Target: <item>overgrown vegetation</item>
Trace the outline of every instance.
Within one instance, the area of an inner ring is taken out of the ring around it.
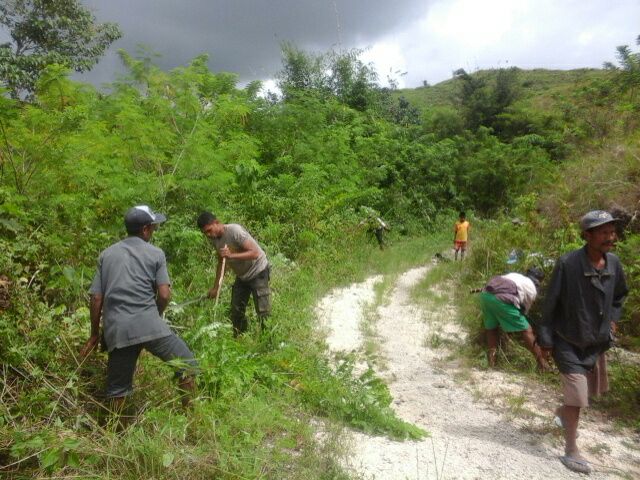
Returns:
[[[509,271],[523,271],[530,266],[542,267],[550,276],[555,258],[582,245],[576,221],[587,211],[597,208],[608,209],[623,220],[625,228],[619,232],[621,239],[616,252],[622,260],[631,290],[625,305],[624,315],[619,324],[619,345],[637,354],[640,344],[640,304],[636,286],[638,282],[639,226],[637,218],[640,199],[637,178],[640,165],[639,104],[633,90],[639,84],[630,85],[633,69],[638,56],[626,47],[619,47],[620,69],[609,67],[611,74],[593,77],[567,94],[556,94],[544,100],[550,115],[561,120],[568,155],[552,176],[553,180],[538,192],[519,197],[512,208],[504,208],[502,213],[492,219],[477,219],[472,253],[464,270],[458,301],[462,306],[462,317],[477,345],[471,345],[470,356],[481,363],[483,343],[478,307],[467,293],[469,288],[479,287],[491,276]],[[637,427],[640,423],[640,382],[640,367],[633,354],[624,356],[617,350],[610,354],[612,389],[598,406]],[[505,337],[502,367],[534,371],[529,353]],[[544,299],[544,290],[532,313],[533,322],[539,315],[539,309]],[[519,260],[510,266],[505,262],[511,256]]]
[[[333,368],[315,331],[312,307],[320,292],[370,271],[396,268],[423,261],[434,253],[410,238],[442,229],[457,209],[473,210],[479,230],[464,282],[474,284],[503,269],[505,253],[515,248],[552,257],[579,243],[571,222],[591,202],[615,201],[635,212],[638,161],[637,104],[629,90],[616,88],[616,74],[567,73],[571,85],[548,96],[531,96],[526,72],[510,70],[484,80],[485,73],[463,74],[453,81],[459,97],[448,106],[418,108],[376,83],[375,72],[358,60],[358,52],[312,55],[286,45],[280,79],[283,97],[260,98],[258,82],[239,89],[235,74],[209,71],[206,55],[167,73],[156,68],[147,53],[138,58],[120,53],[129,73],[104,92],[69,80],[67,67],[51,63],[40,72],[33,98],[27,102],[0,95],[0,238],[1,310],[0,463],[9,477],[166,478],[200,478],[346,478],[335,458],[340,450],[315,439],[311,423],[317,418],[399,438],[417,438],[424,433],[394,417],[387,388],[370,371],[355,377],[349,359]],[[211,252],[193,223],[199,210],[212,209],[222,220],[242,223],[262,242],[274,266],[274,313],[268,334],[232,339],[224,307],[196,306],[168,317],[200,358],[199,397],[191,411],[180,410],[166,367],[145,355],[136,378],[138,390],[129,407],[129,426],[119,426],[103,410],[101,392],[105,358],[98,355],[80,364],[76,352],[88,333],[87,289],[99,251],[122,236],[122,214],[129,206],[143,203],[169,215],[169,220],[153,239],[166,253],[178,301],[204,293],[213,276]],[[361,206],[375,209],[391,224],[397,256],[379,252],[361,226]],[[631,295],[623,329],[628,346],[637,342],[637,296]],[[634,285],[638,242],[632,233],[620,250]],[[624,160],[612,177],[602,159],[614,152]],[[587,162],[591,183],[581,184],[580,161]],[[515,228],[507,219],[517,214],[526,224]],[[600,185],[595,195],[583,185]],[[525,257],[525,264],[541,257]]]

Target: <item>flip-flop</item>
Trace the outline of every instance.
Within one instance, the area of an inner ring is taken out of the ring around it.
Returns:
[[[589,463],[585,460],[574,458],[567,456],[561,456],[560,459],[564,466],[570,470],[578,473],[589,474],[591,473],[592,469]]]

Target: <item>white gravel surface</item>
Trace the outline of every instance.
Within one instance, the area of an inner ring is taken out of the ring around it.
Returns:
[[[524,379],[498,372],[461,369],[450,358],[451,352],[435,338],[461,342],[464,336],[455,323],[455,308],[445,302],[443,306],[411,304],[410,290],[425,276],[429,266],[409,270],[400,276],[384,302],[378,307],[376,329],[384,362],[379,374],[386,379],[394,399],[393,406],[399,417],[429,431],[432,435],[424,440],[399,442],[383,437],[373,437],[357,432],[349,432],[354,450],[344,465],[356,475],[366,479],[385,480],[461,479],[568,479],[585,477],[569,471],[557,460],[563,449],[560,434],[550,426],[553,409],[559,398],[553,389],[529,385]],[[375,301],[373,286],[382,278],[378,276],[349,287],[335,290],[322,300],[317,309],[318,317],[328,334],[327,341],[331,351],[361,351],[363,337],[360,330],[364,309]],[[587,416],[581,426],[579,443],[593,446],[593,454],[585,453],[596,469],[589,478],[640,478],[640,447],[637,434],[622,432],[603,421]],[[514,401],[520,408],[520,414],[513,415]]]

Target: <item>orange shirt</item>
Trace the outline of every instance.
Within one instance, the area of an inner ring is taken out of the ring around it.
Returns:
[[[470,229],[470,223],[466,220],[463,222],[457,221],[454,226],[455,237],[455,241],[461,241],[466,242],[468,239],[468,233]]]

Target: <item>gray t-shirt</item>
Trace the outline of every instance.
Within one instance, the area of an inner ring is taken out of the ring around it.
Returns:
[[[98,267],[90,289],[91,294],[101,294],[104,300],[102,316],[105,340],[109,351],[171,335],[170,327],[161,319],[156,303],[157,285],[170,284],[164,252],[138,237],[131,236],[103,250],[99,258]]]
[[[250,280],[263,271],[268,265],[266,255],[259,245],[241,225],[235,224],[225,224],[224,231],[220,238],[213,238],[212,242],[218,252],[226,245],[232,253],[244,252],[243,243],[248,239],[254,242],[260,252],[258,258],[251,260],[241,260],[227,259],[227,263],[241,280]]]

